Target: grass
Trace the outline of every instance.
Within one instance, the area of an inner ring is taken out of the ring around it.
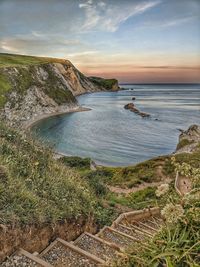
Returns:
[[[2,73],[0,71],[0,108],[4,106],[6,102],[6,95],[9,91],[11,89],[11,85],[8,80],[6,76]]]
[[[128,207],[135,210],[140,209],[142,209],[148,207],[153,207],[157,205],[157,199],[155,193],[156,188],[154,187],[148,187],[144,189],[133,193],[127,194],[129,195],[121,194],[109,193],[107,196],[107,201],[109,202],[110,206],[115,206],[118,204],[120,204],[122,206]]]
[[[76,103],[76,100],[72,93],[62,81],[55,73],[52,69],[47,63],[69,63],[69,61],[55,58],[39,57],[21,55],[5,54],[0,54],[0,108],[3,108],[5,104],[8,100],[8,92],[12,91],[16,91],[22,96],[30,87],[35,85],[40,88],[51,98],[59,105],[66,103]],[[111,79],[93,78],[92,81],[98,85],[108,90],[111,90],[113,86],[117,83],[117,80]],[[36,67],[42,64],[42,69],[47,72],[48,76],[45,83],[38,78],[38,71]],[[17,73],[15,72],[12,73],[13,70],[9,69],[11,67],[17,67]],[[15,107],[15,100],[10,106]],[[80,76],[84,77],[84,74],[79,73]],[[7,68],[5,71],[5,66]]]
[[[77,172],[69,167],[67,167],[62,163],[54,160],[52,156],[52,152],[48,149],[36,143],[36,141],[27,136],[19,134],[14,130],[9,128],[1,122],[0,127],[0,217],[0,224],[32,224],[53,223],[60,220],[78,218],[79,216],[92,217],[96,218],[96,221],[102,222],[102,218],[110,218],[110,214],[114,212],[111,209],[106,211],[102,206],[97,197],[93,189],[86,180],[83,180]]]
[[[52,69],[49,65],[43,65],[43,69],[48,73],[48,78],[45,82],[45,85],[41,85],[41,86],[46,94],[51,98],[54,99],[55,102],[60,105],[66,103],[70,104],[71,103],[76,103],[76,100],[71,91],[63,85],[60,78],[56,76]]]
[[[91,159],[89,158],[82,158],[75,156],[71,156],[73,157],[63,157],[58,160],[67,166],[71,167],[72,168],[84,169],[86,168],[88,170],[90,169],[90,165]]]
[[[52,62],[63,63],[65,60],[54,58],[43,57],[29,56],[25,55],[9,54],[0,53],[0,68],[3,67],[11,67],[18,66],[43,64]]]
[[[108,90],[112,90],[114,85],[115,85],[119,82],[115,79],[105,79],[97,77],[90,77],[90,78],[96,85],[106,88]]]
[[[115,186],[119,186],[123,188],[131,188],[145,182],[148,183],[157,182],[162,180],[167,177],[173,179],[175,176],[175,170],[173,165],[171,161],[171,156],[167,155],[168,156],[162,156],[145,161],[140,163],[133,166],[123,167],[100,167],[95,171],[91,172],[90,175],[94,176],[109,185]],[[199,162],[200,154],[200,144],[194,153],[182,153],[175,155],[176,161],[179,163],[183,163],[183,162],[191,164],[191,166],[196,167],[200,167],[200,160]]]
[[[47,63],[53,61],[54,63],[54,59],[37,58],[25,56],[0,55],[0,61],[2,66],[6,66],[6,61],[9,66],[18,66],[17,73],[10,73],[4,69],[0,69],[0,108],[2,108],[8,100],[9,98],[8,92],[13,91],[17,92],[19,97],[18,101],[20,102],[20,99],[31,86],[36,86],[40,88],[51,98],[59,105],[66,103],[76,103],[76,100],[72,93],[62,82],[60,78],[56,76],[52,69]],[[44,84],[38,76],[37,69],[35,65],[41,62],[43,63],[43,70],[45,70],[48,76]],[[14,100],[11,104],[13,108],[16,104]],[[1,61],[2,57],[5,60]],[[55,62],[60,60],[55,59]]]
[[[110,185],[125,187],[131,188],[135,186],[144,182],[150,183],[153,182],[159,181],[162,179],[161,175],[158,171],[158,168],[161,167],[163,168],[163,175],[166,175],[167,169],[167,165],[170,160],[170,156],[165,156],[156,158],[131,166],[127,167],[100,167],[94,172],[92,174],[100,179],[106,183]]]
[[[129,267],[133,266],[144,267],[151,266],[162,267],[166,266],[171,267],[175,266],[180,267],[195,267],[199,266],[200,261],[200,257],[199,253],[200,249],[200,230],[199,226],[200,218],[200,204],[199,200],[200,188],[200,164],[199,160],[200,152],[200,146],[195,153],[185,153],[176,155],[176,163],[171,162],[171,168],[168,164],[168,170],[172,171],[172,166],[181,170],[182,174],[193,182],[193,190],[188,193],[184,196],[179,196],[175,190],[173,185],[171,184],[168,192],[162,196],[157,201],[162,211],[162,214],[165,219],[165,224],[153,238],[131,247],[126,252],[126,257],[116,260],[112,267],[121,267],[119,266]],[[177,213],[177,209],[182,212]],[[165,208],[170,206],[169,210]],[[129,202],[124,203],[128,204]]]
[[[178,144],[177,146],[177,150],[182,148],[193,143],[194,143],[194,141],[186,139],[182,139]]]

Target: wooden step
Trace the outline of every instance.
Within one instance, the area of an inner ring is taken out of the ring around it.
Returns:
[[[162,221],[158,220],[153,217],[150,218],[150,219],[144,222],[144,223],[149,225],[158,230],[159,229],[161,228],[164,223],[164,221]]]
[[[40,254],[40,257],[54,266],[59,267],[94,267],[100,266],[100,265],[105,263],[103,260],[85,251],[78,247],[73,245],[73,244],[58,238],[48,247]]]
[[[110,227],[106,226],[98,233],[98,237],[99,237],[111,243],[115,244],[120,247],[127,247],[131,245],[131,244],[135,242],[139,242],[139,239],[138,239],[126,234],[119,231]]]
[[[140,231],[136,228],[133,226],[129,227],[121,224],[119,224],[115,226],[115,229],[119,231],[135,238],[141,240],[141,241],[150,237],[151,236],[142,231]]]
[[[138,226],[140,225],[134,224],[129,226],[131,227],[130,228],[137,232],[137,233],[141,233],[145,235],[145,236],[152,237],[154,237],[152,236],[156,233],[155,232],[153,233],[148,230],[144,229],[145,228]]]
[[[47,262],[22,249],[20,249],[20,250],[10,257],[4,262],[1,265],[1,267],[53,267],[52,265]]]
[[[148,231],[152,233],[152,234],[157,232],[158,230],[158,228],[151,226],[153,225],[148,224],[148,221],[143,221],[145,222],[137,222],[137,224],[140,228],[144,228],[143,229]]]
[[[160,225],[164,224],[164,223],[163,219],[159,216],[154,216],[152,217],[153,221],[154,221],[158,224]]]
[[[120,250],[120,248],[115,245],[113,245],[106,241],[96,236],[92,235],[89,233],[85,232],[73,242],[74,244],[75,245],[84,250],[106,261],[112,258],[116,258],[117,255]]]

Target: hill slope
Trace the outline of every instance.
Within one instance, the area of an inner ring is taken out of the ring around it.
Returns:
[[[107,79],[98,78],[98,82],[92,78],[88,78],[75,68],[71,62],[67,60],[48,58],[35,57],[16,55],[0,54],[0,115],[11,125],[18,126],[22,126],[29,120],[42,114],[47,114],[51,113],[64,112],[70,109],[77,109],[79,106],[75,96],[85,93],[110,90],[118,90],[118,83],[116,79],[105,80]]]

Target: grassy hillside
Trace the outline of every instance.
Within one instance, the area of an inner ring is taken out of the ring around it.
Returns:
[[[118,81],[115,79],[105,79],[98,77],[89,77],[91,81],[97,85],[98,86],[103,87],[108,90],[116,90],[119,88],[114,88],[117,84],[118,86]]]
[[[0,224],[12,224],[51,223],[59,220],[76,218],[80,216],[94,216],[98,221],[98,218],[107,216],[107,212],[102,209],[93,189],[86,181],[82,180],[79,174],[74,170],[53,159],[51,150],[38,145],[34,140],[27,136],[22,135],[11,129],[1,122],[0,125],[0,211]]]
[[[49,63],[54,62],[60,63],[64,63],[65,60],[61,59],[44,57],[28,56],[24,55],[6,54],[0,53],[0,67],[11,67],[27,65],[32,65]]]

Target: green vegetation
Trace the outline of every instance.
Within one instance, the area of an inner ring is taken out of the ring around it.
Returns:
[[[93,82],[97,85],[101,87],[103,87],[107,89],[108,90],[112,90],[115,85],[119,83],[118,82],[116,79],[105,79],[97,77],[89,77],[92,81]]]
[[[122,267],[120,266],[129,267],[135,266],[144,267],[151,266],[162,267],[166,266],[173,267],[198,267],[200,262],[200,257],[199,253],[200,249],[200,230],[199,226],[200,220],[200,167],[193,167],[191,164],[183,162],[179,164],[174,156],[171,163],[176,171],[191,180],[193,187],[191,191],[184,196],[180,196],[173,190],[172,192],[167,190],[160,195],[161,201],[161,214],[165,217],[166,223],[158,234],[154,238],[144,242],[133,246],[127,251],[127,258],[118,260],[113,266]]]
[[[76,100],[71,91],[64,86],[61,81],[59,77],[57,77],[49,65],[43,65],[43,69],[48,73],[48,79],[45,81],[45,85],[41,85],[41,87],[43,87],[44,92],[58,104],[60,105],[66,103],[72,103],[76,102]]]
[[[132,188],[132,187],[142,183],[145,182],[149,183],[159,181],[163,178],[164,175],[168,175],[167,165],[168,166],[170,159],[170,157],[169,156],[165,156],[156,158],[131,166],[125,167],[99,167],[97,171],[93,172],[93,174],[106,183],[110,185],[120,185],[121,187],[125,187]]]
[[[11,86],[7,78],[4,74],[0,72],[0,108],[3,107],[6,102],[6,94],[11,88]]]
[[[184,147],[193,143],[194,141],[186,139],[182,139],[179,143],[178,142],[177,149],[180,149]]]
[[[156,188],[154,187],[148,187],[146,188],[141,190],[133,193],[127,194],[129,195],[121,194],[110,193],[107,195],[107,199],[109,203],[111,206],[115,206],[118,204],[120,204],[122,206],[128,207],[135,210],[136,209],[142,209],[148,207],[153,207],[157,205],[157,199],[155,193]]]
[[[74,168],[82,169],[83,168],[90,169],[90,165],[91,159],[89,158],[82,158],[75,156],[73,157],[63,157],[58,160],[63,163],[67,166]]]
[[[65,60],[53,58],[43,57],[28,56],[24,55],[6,54],[0,53],[0,68],[3,67],[9,67],[18,66],[43,64],[52,62],[56,62],[61,63],[65,61]]]
[[[100,199],[97,198],[93,189],[86,180],[81,179],[80,175],[74,170],[66,166],[62,163],[53,159],[51,150],[37,144],[35,140],[27,136],[20,134],[1,123],[0,126],[0,214],[0,223],[5,224],[29,224],[53,223],[60,220],[67,219],[74,219],[80,216],[93,216],[100,223],[111,218],[111,214],[115,214],[112,209],[107,210],[103,209]]]
[[[11,56],[0,55],[0,60],[2,56],[4,64],[8,59],[9,64],[19,62],[18,68],[17,69],[17,73],[9,74],[9,71],[4,71],[6,70],[0,68],[0,108],[4,106],[8,98],[8,92],[12,90],[18,92],[20,98],[31,86],[36,86],[40,87],[43,91],[59,105],[66,103],[75,103],[76,100],[71,91],[66,88],[62,83],[59,77],[57,77],[51,68],[48,64],[44,64],[43,69],[47,72],[48,76],[44,84],[38,77],[37,70],[35,66],[36,63],[48,63],[46,59],[35,58],[35,62],[33,57],[21,56],[17,56],[9,55]],[[53,61],[53,59],[48,59],[49,62]],[[15,102],[10,105],[15,106]],[[14,82],[12,81],[14,77]]]

